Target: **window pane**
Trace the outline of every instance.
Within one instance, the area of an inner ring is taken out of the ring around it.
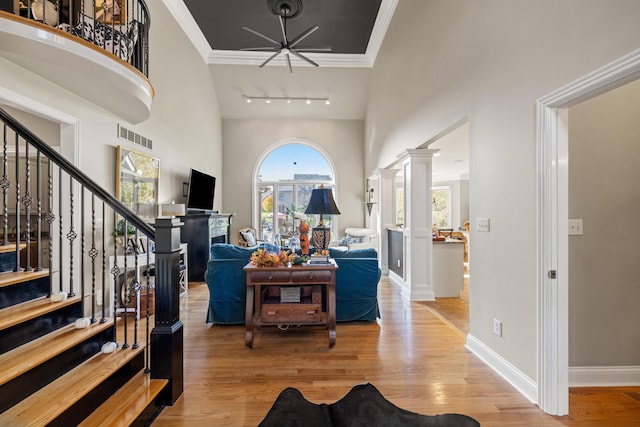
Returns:
[[[448,187],[443,188],[441,187],[432,189],[433,205],[433,221],[437,229],[450,228],[450,224],[449,199],[450,191]]]
[[[260,224],[258,233],[264,241],[271,241],[274,227],[274,220],[273,222],[274,214],[273,191],[273,186],[266,185],[262,186],[259,186],[258,193],[258,199],[260,202]]]

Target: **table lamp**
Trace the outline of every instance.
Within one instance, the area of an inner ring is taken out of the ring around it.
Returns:
[[[312,242],[316,249],[321,251],[327,249],[330,239],[330,228],[325,227],[323,221],[323,214],[340,214],[333,197],[332,190],[331,188],[324,188],[324,186],[320,186],[320,187],[312,190],[312,192],[309,203],[305,211],[305,214],[320,214],[320,220],[318,226],[312,229]]]

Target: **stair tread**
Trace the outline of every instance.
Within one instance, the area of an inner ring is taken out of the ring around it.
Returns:
[[[49,275],[49,269],[44,269],[40,271],[26,272],[0,272],[0,287],[10,286],[19,283],[30,281],[38,278],[45,277]]]
[[[168,379],[151,379],[150,374],[146,374],[142,371],[137,374],[98,408],[78,426],[81,427],[116,427],[124,425],[130,425],[144,410],[149,405],[168,383]]]
[[[0,425],[47,425],[121,367],[125,365],[137,355],[144,350],[146,344],[142,343],[138,348],[118,348],[115,352],[107,354],[97,354],[83,363],[1,414],[0,415]],[[55,399],[56,405],[51,404],[52,399]]]
[[[80,301],[80,296],[74,296],[60,302],[52,302],[50,298],[44,297],[33,300],[2,309],[0,312],[0,330],[8,328],[60,308],[76,303]]]
[[[0,245],[0,253],[4,253],[15,252],[16,250],[16,246],[15,242],[7,245]],[[25,248],[26,248],[26,243],[22,242],[21,244],[20,242],[20,248],[21,250]]]
[[[0,384],[4,384],[28,371],[92,336],[101,332],[113,325],[113,319],[109,319],[104,323],[95,323],[84,329],[77,329],[72,325],[68,325],[53,332],[31,341],[0,356],[0,365],[3,369],[0,372]]]

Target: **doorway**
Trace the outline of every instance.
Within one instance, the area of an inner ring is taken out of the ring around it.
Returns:
[[[569,270],[568,253],[568,108],[581,102],[640,78],[640,49],[538,100],[537,117],[538,201],[538,308],[538,405],[546,412],[553,415],[564,415],[568,413],[568,342],[569,338],[568,319],[568,274]]]

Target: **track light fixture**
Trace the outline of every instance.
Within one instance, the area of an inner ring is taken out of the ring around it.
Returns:
[[[251,103],[255,101],[263,101],[268,104],[272,104],[275,101],[283,101],[289,104],[296,102],[305,102],[306,104],[310,104],[313,102],[324,102],[327,106],[331,104],[329,97],[292,97],[252,96],[242,95],[243,100],[247,103]]]

